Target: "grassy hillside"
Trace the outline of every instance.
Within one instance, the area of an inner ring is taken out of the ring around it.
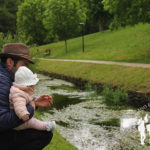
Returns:
[[[38,47],[31,48],[31,55],[35,57],[57,58],[74,59],[80,59],[99,60],[103,60],[120,61],[137,62],[141,62],[150,63],[150,24],[139,24],[132,27],[130,27],[122,28],[116,31],[109,31],[109,30],[102,33],[98,33],[87,35],[85,37],[85,53],[82,52],[82,41],[81,37],[80,37],[73,39],[68,40],[68,50],[69,50],[68,54],[65,54],[65,50],[64,41],[59,42],[42,46]],[[52,49],[51,50],[51,56],[45,56],[43,51],[48,48]],[[38,53],[37,51],[38,48]]]
[[[73,77],[80,78],[88,80],[92,82],[97,82],[108,85],[112,86],[116,86],[125,90],[129,90],[145,92],[150,92],[150,69],[148,68],[144,68],[130,67],[114,65],[94,64],[87,63],[71,62],[61,62],[45,60],[40,60],[36,61],[36,66],[33,68],[37,71],[53,72]]]

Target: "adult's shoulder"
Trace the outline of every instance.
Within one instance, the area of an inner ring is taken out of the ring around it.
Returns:
[[[0,81],[2,82],[4,80],[8,81],[13,82],[13,75],[12,71],[7,68],[4,64],[0,63]]]

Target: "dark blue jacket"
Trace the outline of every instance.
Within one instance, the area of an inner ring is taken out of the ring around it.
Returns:
[[[7,68],[4,64],[0,63],[0,132],[11,129],[18,126],[19,125],[23,123],[23,121],[18,118],[15,113],[14,110],[10,110],[9,105],[9,91],[11,86],[14,79],[13,73]],[[30,114],[30,119],[33,115],[34,111],[32,106],[31,105],[27,105],[27,110],[28,110]]]

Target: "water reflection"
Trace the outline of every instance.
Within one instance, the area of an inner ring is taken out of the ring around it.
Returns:
[[[72,84],[68,82],[56,79],[51,79],[42,75],[38,75],[42,79],[39,83],[36,88],[36,95],[40,95],[43,93],[47,93],[53,95],[54,100],[54,104],[52,109],[46,111],[43,116],[42,116],[44,120],[55,120],[57,123],[57,129],[68,141],[74,145],[80,150],[148,150],[150,147],[149,142],[149,138],[145,139],[145,145],[143,146],[141,145],[140,134],[138,130],[138,126],[137,122],[141,117],[142,114],[136,110],[130,109],[123,109],[119,108],[119,109],[115,108],[111,109],[102,102],[101,97],[102,96],[94,97],[93,98],[92,91],[88,92],[79,90]],[[90,98],[90,92],[92,96]]]

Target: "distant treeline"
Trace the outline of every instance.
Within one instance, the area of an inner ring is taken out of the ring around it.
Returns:
[[[28,44],[35,44],[40,45],[60,40],[64,40],[67,41],[67,39],[79,36],[82,32],[86,34],[92,33],[109,29],[113,30],[123,26],[136,24],[140,22],[147,23],[145,22],[150,22],[150,0],[88,0],[0,0],[0,38],[4,42],[0,41],[0,46],[7,41],[11,40],[7,38],[11,38],[15,41],[21,41]]]

